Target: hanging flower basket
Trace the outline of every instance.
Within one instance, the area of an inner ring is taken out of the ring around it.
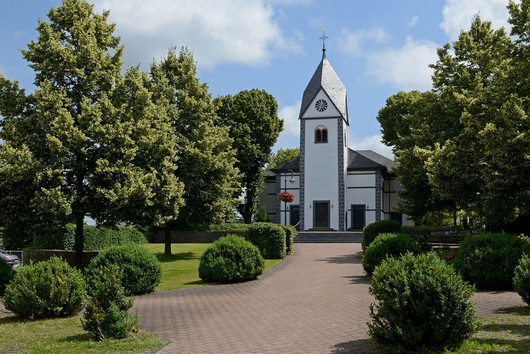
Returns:
[[[294,201],[295,199],[295,198],[294,194],[286,191],[279,193],[277,199],[284,202],[290,203]]]

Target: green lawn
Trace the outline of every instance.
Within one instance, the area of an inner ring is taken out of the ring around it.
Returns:
[[[65,318],[43,319],[30,321],[14,315],[5,315],[0,312],[0,353],[18,353],[22,352],[41,353],[79,353],[96,352],[101,353],[124,352],[146,352],[153,351],[164,345],[165,341],[153,334],[140,331],[136,336],[121,340],[113,340],[95,341],[90,334],[82,329],[80,321],[81,316],[76,316]]]
[[[514,308],[499,314],[493,315],[481,320],[481,325],[476,333],[472,338],[468,340],[456,351],[446,353],[498,353],[502,352],[509,353],[530,353],[530,306],[524,307]]]
[[[172,244],[172,256],[164,256],[164,244],[146,244],[145,246],[151,253],[155,254],[160,261],[162,266],[162,279],[161,283],[155,290],[156,292],[184,288],[208,285],[200,279],[198,273],[199,261],[200,257],[210,244]],[[265,260],[265,272],[277,264],[282,260]]]

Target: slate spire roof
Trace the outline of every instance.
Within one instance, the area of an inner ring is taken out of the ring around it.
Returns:
[[[322,89],[327,94],[330,99],[332,104],[336,107],[344,120],[349,125],[347,109],[347,104],[346,89],[328,61],[324,50],[322,59],[305,90],[303,95],[299,119],[302,118],[305,113],[312,103],[318,92]]]

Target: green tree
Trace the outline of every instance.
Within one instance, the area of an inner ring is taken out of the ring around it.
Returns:
[[[242,91],[233,96],[229,95],[216,98],[214,101],[219,119],[219,125],[230,128],[230,135],[234,140],[233,145],[237,152],[237,166],[242,174],[242,188],[237,194],[244,197],[244,202],[237,208],[246,223],[250,223],[258,202],[260,190],[263,184],[262,172],[269,159],[271,150],[283,128],[283,121],[277,115],[278,106],[275,98],[264,90],[253,89]]]
[[[0,82],[0,113],[3,117],[0,138],[5,141],[0,148],[0,199],[2,220],[32,220],[33,228],[38,228],[40,224],[53,222],[60,226],[72,221],[76,224],[75,250],[78,266],[82,261],[83,239],[83,221],[86,215],[101,223],[113,224],[117,222],[147,219],[159,224],[175,217],[181,204],[182,185],[175,175],[175,158],[177,148],[169,118],[152,103],[150,91],[143,86],[148,77],[132,67],[122,78],[121,71],[121,57],[123,50],[117,37],[113,36],[114,25],[106,23],[110,12],[95,14],[91,5],[81,0],[65,0],[61,5],[48,11],[49,22],[39,21],[37,40],[28,43],[28,49],[21,52],[35,72],[35,92],[27,96],[15,83],[3,78]],[[25,199],[26,207],[12,207],[9,202],[20,195]]]
[[[267,165],[266,169],[272,169],[281,165],[296,157],[300,155],[300,149],[298,148],[285,148],[287,149],[280,148],[276,153],[272,153],[268,164]]]
[[[186,228],[224,221],[228,213],[235,208],[238,202],[233,196],[239,187],[240,176],[236,164],[235,151],[232,146],[233,141],[230,137],[228,128],[215,126],[217,118],[207,86],[196,77],[196,66],[191,54],[184,48],[178,53],[172,48],[166,58],[159,63],[151,65],[152,90],[157,98],[159,107],[164,107],[170,117],[178,144],[181,148],[178,154],[178,166],[177,175],[184,184],[185,205],[172,225]]]
[[[513,26],[510,38],[503,29],[493,30],[490,23],[481,21],[478,16],[473,20],[470,30],[462,33],[452,47],[448,44],[438,50],[439,60],[434,64],[433,89],[428,92],[403,94],[417,103],[408,105],[404,115],[399,115],[400,105],[391,99],[380,112],[379,118],[386,143],[392,145],[400,166],[397,170],[400,180],[408,190],[402,195],[404,210],[421,213],[423,196],[429,196],[433,202],[429,206],[439,210],[461,209],[479,216],[492,227],[499,228],[504,224],[530,212],[530,160],[527,155],[530,150],[530,122],[528,118],[530,95],[528,74],[530,70],[528,45],[530,23],[529,0],[523,0],[520,4],[510,3],[510,22]]]

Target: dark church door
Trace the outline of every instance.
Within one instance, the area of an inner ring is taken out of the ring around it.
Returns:
[[[366,213],[365,209],[365,205],[361,205],[352,205],[351,208],[351,215],[352,219],[351,228],[354,229],[363,229],[365,225]]]
[[[317,228],[329,228],[330,226],[329,213],[329,202],[314,202],[314,227]]]

